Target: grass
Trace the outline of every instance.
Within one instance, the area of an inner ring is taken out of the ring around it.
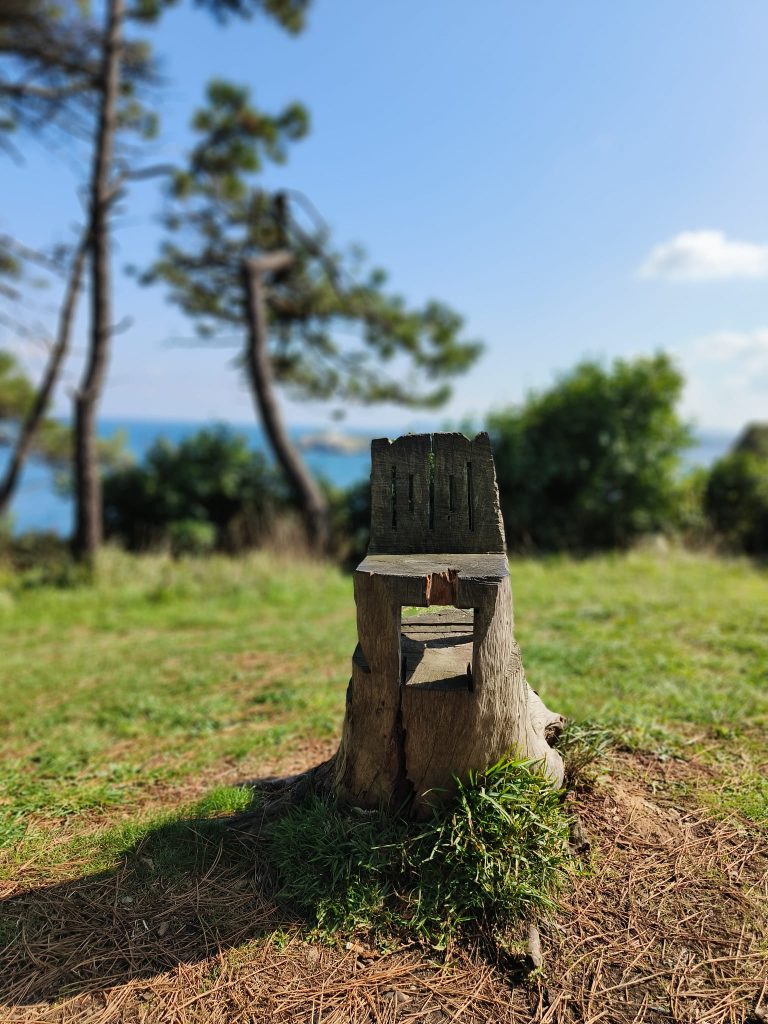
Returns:
[[[12,576],[0,581],[1,775],[0,836],[21,846],[5,854],[7,872],[16,861],[68,859],[66,843],[52,850],[50,822],[61,836],[77,836],[123,817],[166,808],[168,786],[181,788],[227,766],[227,781],[262,774],[262,768],[303,743],[332,743],[339,729],[355,631],[350,579],[330,568],[260,555],[237,561],[218,559],[175,563],[163,558],[131,559],[109,551],[94,588],[23,587]],[[724,561],[705,556],[634,554],[579,562],[562,559],[512,562],[517,631],[530,681],[550,705],[570,718],[608,725],[635,745],[676,752],[695,749],[718,767],[726,781],[715,802],[738,807],[757,820],[768,820],[762,746],[768,721],[768,574],[744,561]]]
[[[281,563],[265,556],[239,562],[220,560],[174,564],[162,559],[133,560],[109,552],[94,589],[14,588],[12,579],[0,607],[1,765],[1,835],[16,842],[16,858],[67,857],[67,849],[51,851],[49,821],[65,836],[91,831],[95,823],[165,804],[167,786],[200,777],[213,765],[229,764],[233,778],[259,774],[262,761],[308,739],[330,739],[337,727],[355,629],[347,579],[324,567]]]
[[[22,933],[31,961],[19,945],[4,993],[18,1002],[70,992],[81,1020],[88,1020],[87,995],[188,966],[157,995],[169,1020],[236,1018],[240,971],[264,958],[273,989],[292,962],[307,976],[329,970],[323,991],[338,1001],[340,1020],[357,1019],[350,977],[364,977],[383,1000],[387,984],[422,986],[424,961],[403,960],[376,975],[375,962],[346,967],[322,954],[313,968],[304,946],[296,947],[296,919],[264,897],[266,880],[254,874],[252,849],[223,849],[218,816],[244,809],[249,798],[239,782],[316,763],[334,751],[356,635],[351,580],[331,567],[260,554],[237,560],[138,559],[107,551],[94,586],[59,587],[0,572],[0,926],[12,946]],[[742,951],[737,901],[751,899],[762,854],[746,855],[768,825],[768,572],[746,561],[718,559],[704,554],[638,552],[585,560],[512,560],[516,626],[529,680],[549,706],[576,721],[566,736],[572,783],[584,793],[586,814],[600,832],[593,877],[580,881],[569,907],[624,906],[627,932],[616,947],[636,949],[635,916],[648,899],[644,933],[652,937],[656,876],[641,858],[653,847],[663,877],[689,884],[714,945],[700,952],[720,971],[720,949]],[[603,984],[611,999],[631,974],[608,966],[607,921],[579,924],[583,951],[594,941],[598,975],[567,997],[586,1007]],[[510,1009],[483,972],[454,960],[458,974],[465,970],[490,1020],[502,1020]],[[615,851],[610,828],[653,806],[637,845]],[[421,913],[413,894],[396,905],[367,892],[370,915]],[[122,1020],[122,1001],[140,999],[121,988],[93,1009],[93,1020]],[[445,1007],[466,1005],[447,982],[431,975],[424,999],[439,991]],[[322,909],[305,871],[305,891],[284,894],[296,904]],[[578,979],[564,943],[558,971]],[[284,835],[283,864],[300,835]],[[180,990],[198,991],[182,1014]],[[648,938],[649,975],[659,953]],[[65,948],[82,959],[65,969]],[[308,1019],[297,995],[296,1020]],[[548,939],[560,958],[557,930]],[[329,922],[340,910],[330,897]],[[292,997],[281,1002],[288,1021]],[[285,974],[286,993],[297,984]]]
[[[411,822],[379,813],[354,815],[317,796],[288,812],[269,829],[267,853],[279,876],[278,897],[313,922],[326,938],[359,931],[417,936],[442,949],[459,933],[490,937],[553,907],[568,861],[568,823],[562,809],[560,796],[531,764],[517,760],[503,760],[457,784],[457,801],[449,817],[439,810],[426,822]]]

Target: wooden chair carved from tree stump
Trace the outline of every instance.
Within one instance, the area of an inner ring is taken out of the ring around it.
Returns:
[[[550,744],[564,720],[548,710],[526,683],[519,649],[514,639],[511,588],[495,471],[488,435],[483,433],[471,440],[457,433],[435,433],[372,441],[370,550],[353,575],[359,641],[353,657],[342,740],[334,763],[335,787],[341,798],[359,807],[408,807],[415,817],[428,813],[430,803],[453,790],[453,776],[464,777],[471,769],[482,769],[511,752],[539,760],[556,785],[562,781],[562,761]],[[435,612],[403,618],[404,606],[439,607]]]

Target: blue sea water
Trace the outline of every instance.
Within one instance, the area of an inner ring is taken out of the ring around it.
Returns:
[[[12,531],[17,534],[27,531],[50,531],[63,536],[71,533],[73,520],[73,504],[71,499],[58,492],[55,485],[55,474],[44,463],[33,459],[27,465],[10,508]],[[210,424],[199,422],[144,421],[138,420],[102,420],[99,425],[99,437],[109,439],[120,433],[124,436],[126,450],[139,461],[156,440],[164,438],[175,444]],[[370,455],[367,447],[361,451],[350,455],[310,451],[304,454],[307,463],[315,474],[342,488],[366,478],[370,471]],[[263,432],[256,424],[231,426],[232,432],[246,436],[253,449],[267,452]],[[290,432],[295,439],[306,433],[316,433],[314,429],[295,427]],[[0,472],[8,456],[7,451],[0,449]]]
[[[26,467],[20,484],[11,506],[11,520],[14,533],[29,531],[50,531],[63,536],[69,534],[72,528],[73,510],[71,499],[56,492],[54,473],[45,464],[32,459]],[[102,420],[98,432],[105,440],[119,433],[124,434],[127,450],[139,461],[153,443],[161,437],[177,443],[209,424],[197,422],[143,421],[139,420]],[[340,488],[367,478],[370,470],[370,452],[366,448],[354,454],[343,454],[309,451],[304,456],[312,471]],[[727,450],[734,438],[726,434],[702,433],[686,457],[686,464],[690,466],[710,464]],[[232,426],[231,430],[246,436],[254,449],[267,452],[262,431],[256,424]],[[294,438],[314,431],[309,428],[294,427],[290,432]],[[7,457],[7,452],[0,449],[0,472]],[[382,430],[373,432],[378,436],[388,433]],[[349,431],[363,436],[363,432]]]

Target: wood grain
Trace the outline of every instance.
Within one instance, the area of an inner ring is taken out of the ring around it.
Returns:
[[[459,433],[407,435],[396,440],[378,439],[372,442],[370,553],[489,553],[506,551],[495,471],[488,434],[480,433],[472,440]]]

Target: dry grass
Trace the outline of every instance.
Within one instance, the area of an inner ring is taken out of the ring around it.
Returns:
[[[768,999],[768,838],[746,820],[709,818],[690,796],[680,797],[681,782],[693,783],[705,769],[693,763],[626,755],[612,757],[609,777],[576,799],[593,845],[591,866],[577,876],[566,906],[542,928],[545,970],[515,984],[508,961],[491,964],[476,950],[454,948],[438,959],[415,947],[383,952],[357,942],[338,950],[307,942],[298,923],[281,919],[270,898],[270,879],[256,869],[253,849],[244,839],[215,833],[196,842],[192,823],[182,847],[199,851],[175,872],[154,860],[158,836],[134,848],[116,870],[31,888],[23,876],[5,887],[0,914],[7,928],[18,927],[0,974],[3,1021],[174,1024],[248,1022],[283,1024],[530,1022],[541,1024],[642,1024],[746,1022],[758,998]]]
[[[593,875],[579,880],[563,913],[547,926],[543,939],[550,951],[546,980],[542,980],[534,1020],[556,1024],[571,1022],[623,1021],[639,1024],[744,1022],[765,990],[768,973],[768,836],[744,821],[715,819],[696,807],[678,802],[665,790],[671,776],[697,773],[693,766],[634,757],[614,761],[611,784],[605,784],[587,801],[583,812],[595,846]]]

